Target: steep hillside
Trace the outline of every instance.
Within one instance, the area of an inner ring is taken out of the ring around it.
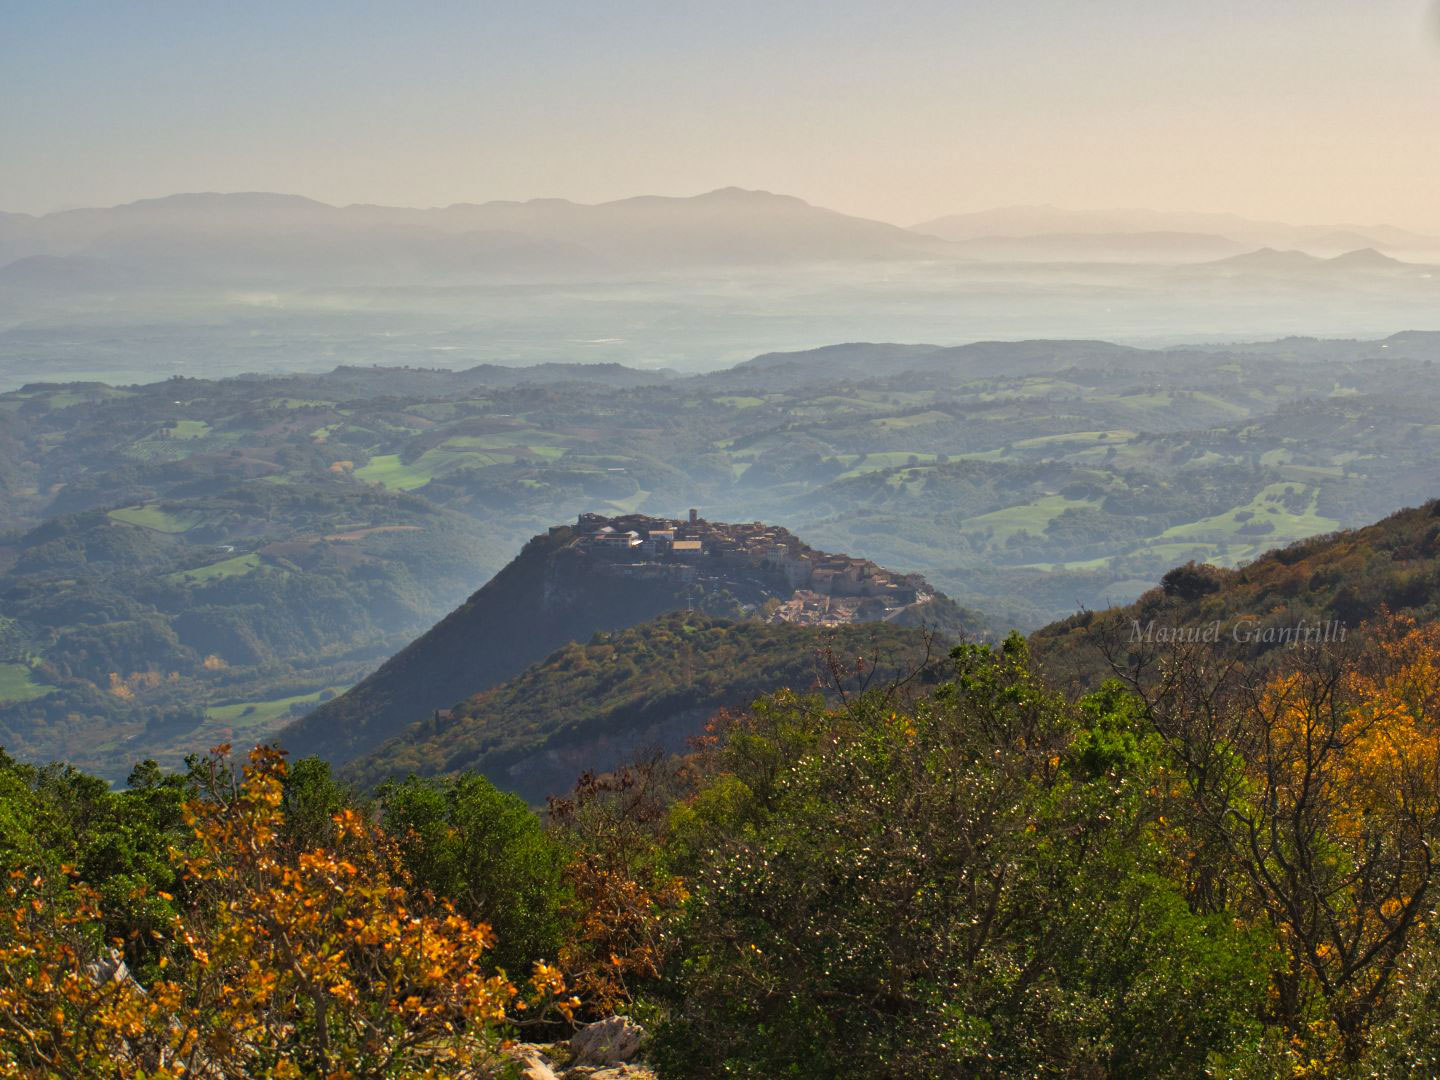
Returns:
[[[615,634],[599,632],[585,644],[571,643],[501,685],[425,717],[348,768],[347,777],[366,787],[390,777],[478,771],[533,802],[568,789],[583,770],[608,770],[652,747],[680,751],[719,708],[746,706],[758,696],[779,689],[830,688],[828,656],[851,662],[863,655],[871,682],[917,671],[946,653],[941,645],[928,652],[923,631],[884,624],[847,625],[829,628],[723,619],[696,613],[674,612]]]
[[[1081,613],[1036,632],[1031,640],[1035,652],[1051,676],[1072,684],[1092,683],[1110,672],[1100,647],[1104,645],[1128,664],[1165,647],[1169,638],[1209,634],[1218,655],[1257,659],[1304,641],[1347,639],[1384,609],[1426,621],[1440,617],[1440,499],[1416,508],[1403,510],[1371,526],[1312,538],[1270,552],[1238,570],[1191,563],[1168,572],[1160,585],[1127,606]]]
[[[698,520],[679,522],[633,515],[610,519],[586,513],[575,526],[558,526],[530,541],[517,558],[450,615],[345,694],[325,704],[284,731],[280,741],[295,754],[317,754],[341,763],[370,751],[423,716],[504,681],[569,642],[588,639],[597,631],[621,630],[675,609],[687,609],[818,627],[881,621],[904,626],[929,626],[948,638],[984,632],[980,619],[933,590],[921,577],[892,574],[867,561],[812,550],[783,529],[760,524],[734,525]]]
[[[477,574],[499,564],[511,543],[493,528],[408,495],[341,483],[254,483],[214,476],[181,480],[188,493],[130,500],[117,484],[109,485],[110,508],[83,505],[106,496],[103,489],[70,492],[77,507],[28,530],[0,536],[0,742],[9,752],[40,760],[63,758],[120,782],[136,760],[151,758],[175,766],[189,753],[223,742],[263,741],[309,706],[354,682],[463,597]],[[224,463],[261,474],[263,462],[225,457]]]

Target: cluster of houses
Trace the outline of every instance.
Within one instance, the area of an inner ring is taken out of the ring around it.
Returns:
[[[920,577],[894,574],[867,560],[813,550],[784,528],[759,522],[727,523],[706,521],[692,508],[686,520],[664,519],[635,514],[612,517],[591,513],[580,514],[574,527],[556,527],[551,533],[573,532],[572,543],[594,558],[601,572],[641,575],[669,572],[693,581],[697,575],[720,575],[742,570],[773,578],[782,601],[774,617],[787,621],[821,625],[881,619],[902,608],[931,599]]]

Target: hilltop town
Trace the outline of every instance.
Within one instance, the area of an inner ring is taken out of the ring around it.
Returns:
[[[692,509],[685,521],[634,514],[611,517],[582,512],[574,526],[555,526],[549,533],[593,560],[593,570],[601,575],[629,577],[668,577],[700,592],[720,586],[737,595],[770,621],[819,626],[891,620],[932,602],[935,594],[921,576],[896,574],[868,560],[815,550],[781,527],[760,522],[728,523],[707,521]]]

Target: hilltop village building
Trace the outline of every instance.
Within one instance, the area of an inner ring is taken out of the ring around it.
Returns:
[[[770,619],[817,626],[887,619],[932,597],[918,576],[894,574],[867,560],[813,550],[785,529],[760,522],[724,523],[707,521],[691,510],[686,520],[663,519],[634,514],[611,517],[593,513],[580,514],[574,527],[554,527],[552,534],[573,533],[570,543],[595,560],[596,572],[626,576],[672,575],[684,582],[737,582],[762,587],[775,602]]]

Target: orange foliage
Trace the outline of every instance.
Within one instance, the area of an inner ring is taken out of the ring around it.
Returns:
[[[1407,618],[1388,616],[1372,629],[1369,646],[1361,657],[1336,665],[1299,666],[1271,678],[1255,696],[1242,755],[1249,785],[1225,807],[1225,820],[1241,828],[1232,839],[1258,900],[1292,962],[1282,990],[1289,1011],[1297,1014],[1310,986],[1326,1000],[1348,1055],[1359,1053],[1368,1021],[1393,979],[1396,962],[1426,908],[1437,870],[1430,855],[1430,836],[1440,813],[1440,625],[1419,626]]]
[[[166,978],[142,988],[133,979],[109,977],[90,959],[98,954],[96,898],[80,886],[53,888],[39,880],[12,880],[0,920],[0,1066],[9,1074],[74,1077],[123,1075],[229,1077],[498,1076],[501,1028],[509,1010],[553,1004],[566,987],[557,970],[541,965],[534,974],[530,1003],[487,964],[492,932],[442,904],[414,902],[391,842],[371,823],[348,809],[335,817],[337,838],[331,847],[287,855],[281,839],[284,762],[277,751],[258,749],[237,778],[221,747],[201,771],[202,794],[185,807],[197,843],[190,853],[171,852],[185,880],[188,902],[169,930]]]
[[[1348,823],[1354,837],[1363,833],[1365,816],[1381,811],[1433,818],[1440,814],[1440,638],[1440,624],[1417,626],[1412,618],[1392,617],[1376,628],[1377,641],[1369,663],[1350,673],[1347,688],[1352,704],[1352,718],[1341,736],[1347,748],[1341,785],[1348,804]]]
[[[687,897],[683,881],[655,863],[656,839],[667,815],[678,779],[658,756],[651,756],[604,779],[588,773],[581,777],[572,800],[550,800],[551,819],[567,831],[577,850],[569,869],[578,918],[577,928],[561,951],[560,961],[588,1008],[601,1015],[622,1009],[632,999],[638,986],[658,977],[664,957],[667,922]]]
[[[172,1067],[185,1035],[171,1020],[179,1006],[179,988],[168,982],[152,985],[148,993],[126,978],[114,961],[101,962],[94,927],[100,917],[95,895],[88,889],[67,883],[60,886],[16,871],[6,885],[0,920],[0,1066],[6,1076],[69,1077],[132,1075],[143,1065],[158,1077],[183,1075]],[[128,1060],[133,1066],[122,1070],[117,1063]]]
[[[133,672],[124,678],[115,672],[109,673],[109,692],[122,700],[132,701],[140,694],[157,689],[168,682],[173,684],[179,681],[178,672],[171,672],[168,676],[156,671]]]
[[[615,1011],[630,1001],[636,984],[658,977],[665,920],[686,899],[681,880],[667,876],[647,882],[604,863],[604,859],[592,854],[579,857],[570,869],[580,916],[579,927],[559,958],[586,1002],[603,1014]]]

